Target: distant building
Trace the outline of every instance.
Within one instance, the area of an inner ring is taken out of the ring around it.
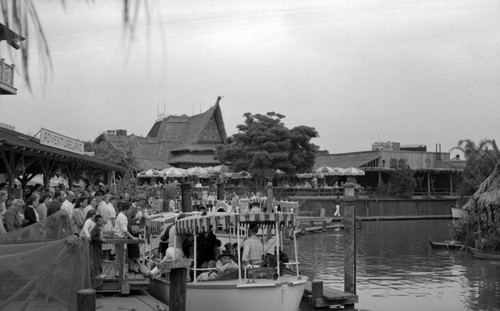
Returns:
[[[11,125],[6,123],[0,122],[0,126],[1,128],[5,128],[10,130],[15,131],[15,126]]]
[[[352,167],[362,169],[366,175],[357,177],[359,183],[371,188],[376,188],[378,184],[387,183],[389,176],[389,172],[393,170],[390,166],[391,159],[405,159],[407,163],[415,173],[414,177],[417,181],[417,187],[416,192],[423,194],[451,194],[455,193],[458,181],[459,181],[466,162],[455,159],[451,160],[449,153],[436,151],[437,152],[428,152],[425,145],[402,145],[392,142],[376,143],[372,144],[372,150],[368,151],[336,154],[328,154],[320,153],[316,154],[315,169],[324,166],[345,168]]]
[[[110,149],[119,150],[132,153],[132,158],[135,159],[134,169],[138,170],[149,169],[162,169],[172,166],[184,168],[198,166],[202,167],[220,165],[219,161],[214,159],[216,146],[225,145],[227,136],[219,103],[220,96],[213,107],[202,113],[191,116],[184,115],[180,116],[166,116],[156,120],[146,137],[131,135],[120,136],[107,134],[102,134],[96,138],[96,158]]]
[[[110,135],[119,136],[127,136],[127,130],[125,129],[116,129],[114,130],[108,130],[107,129],[106,134]]]

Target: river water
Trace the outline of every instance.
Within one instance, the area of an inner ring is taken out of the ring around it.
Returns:
[[[469,253],[463,251],[431,250],[427,240],[440,241],[449,239],[448,226],[451,220],[406,220],[404,221],[389,221],[363,222],[362,228],[357,231],[357,293],[360,298],[356,308],[364,310],[403,310],[407,311],[436,310],[444,311],[469,310],[500,310],[500,262],[482,260],[473,258]],[[315,280],[322,280],[326,284],[343,291],[343,266],[344,252],[343,231],[328,231],[324,233],[312,233],[298,238],[298,246],[302,273]]]

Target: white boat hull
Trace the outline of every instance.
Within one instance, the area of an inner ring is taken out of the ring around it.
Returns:
[[[452,207],[451,210],[453,219],[454,218],[462,218],[466,216],[467,215],[467,211],[461,208]]]
[[[235,310],[244,311],[264,311],[268,310],[277,311],[297,311],[302,297],[307,277],[303,276],[299,277],[295,276],[282,276],[279,280],[263,279],[249,280],[249,283],[245,280],[208,281],[195,283],[188,283],[186,286],[186,311],[231,311]],[[169,304],[170,284],[166,279],[153,279],[150,284],[150,292],[154,297],[168,305]]]

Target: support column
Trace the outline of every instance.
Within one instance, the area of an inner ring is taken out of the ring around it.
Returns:
[[[273,191],[272,180],[268,180],[267,185],[267,200],[266,204],[267,206],[267,210],[269,213],[272,212],[273,206],[272,207],[273,201]]]
[[[217,200],[224,200],[224,183],[220,182],[218,183],[217,184]]]
[[[449,176],[450,184],[450,195],[454,194],[453,193],[453,172],[451,172]]]
[[[428,172],[427,175],[427,193],[430,197],[431,193],[431,187],[430,176],[430,172]]]

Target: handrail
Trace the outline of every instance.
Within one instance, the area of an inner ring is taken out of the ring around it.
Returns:
[[[14,69],[15,65],[14,64],[10,65],[6,63],[4,58],[0,59],[0,81],[13,87],[14,85]]]

